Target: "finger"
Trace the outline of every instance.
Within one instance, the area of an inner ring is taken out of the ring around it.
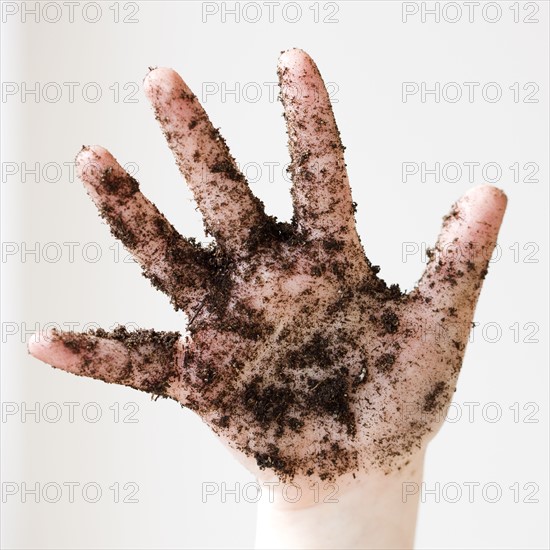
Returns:
[[[177,332],[156,332],[152,330],[142,330],[129,332],[121,326],[110,333],[101,329],[84,333],[62,332],[54,330],[47,333],[37,334],[32,337],[29,343],[29,351],[34,357],[59,369],[78,375],[127,386],[159,396],[172,397],[180,393],[180,383],[184,353],[184,344]]]
[[[154,108],[155,113],[179,167],[193,193],[203,217],[206,231],[215,237],[217,242],[224,248],[237,253],[244,248],[254,227],[265,223],[265,216],[262,203],[253,195],[222,137],[213,125],[196,97],[175,71],[165,68],[159,68],[150,72],[144,80],[145,91]]]
[[[435,312],[455,318],[461,324],[468,325],[471,321],[482,284],[487,272],[489,261],[495,245],[507,203],[506,195],[500,190],[492,186],[484,185],[469,190],[452,208],[450,213],[444,219],[442,229],[435,248],[429,254],[430,260],[418,285],[419,293]]]
[[[279,59],[278,74],[287,127],[291,160],[290,169],[293,181],[292,194],[295,218],[299,228],[310,234],[312,238],[331,238],[339,240],[356,239],[354,208],[343,155],[344,149],[334,117],[329,96],[319,71],[313,60],[302,50],[292,49],[283,53]]]
[[[203,299],[209,278],[206,252],[197,245],[183,238],[149,200],[140,192],[137,181],[126,173],[109,152],[98,146],[83,148],[76,160],[78,174],[102,216],[110,226],[112,234],[124,244],[142,266],[144,275],[150,279],[152,284],[168,295],[177,309],[189,310]]]

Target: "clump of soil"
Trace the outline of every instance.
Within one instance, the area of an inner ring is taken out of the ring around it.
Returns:
[[[447,388],[447,384],[444,382],[439,382],[434,385],[432,390],[425,396],[423,410],[426,412],[432,412],[438,408],[439,408],[441,402],[445,396]]]
[[[396,360],[395,354],[390,353],[383,354],[376,360],[375,365],[379,371],[384,372],[389,372],[393,366]]]
[[[382,315],[381,319],[383,327],[387,333],[393,334],[397,332],[399,327],[399,319],[395,312],[391,310],[386,310]]]
[[[281,387],[277,387],[273,384],[263,385],[263,380],[259,377],[255,377],[248,383],[245,386],[243,398],[245,406],[251,410],[255,418],[260,424],[265,426],[270,424],[274,421],[289,422],[287,414],[295,401],[295,397],[289,388]],[[294,420],[291,422],[295,425]]]
[[[347,381],[341,377],[330,377],[319,381],[310,389],[310,393],[307,397],[307,404],[315,410],[321,413],[330,415],[339,422],[343,424],[347,427],[348,434],[353,435],[355,432],[355,418],[349,407],[349,389]]]

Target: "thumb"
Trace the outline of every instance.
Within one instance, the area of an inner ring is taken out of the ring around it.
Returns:
[[[487,185],[483,185],[471,189],[454,204],[449,214],[445,217],[437,243],[434,249],[429,252],[429,260],[424,273],[418,284],[418,292],[432,308],[434,312],[443,311],[458,318],[459,324],[469,325],[473,316],[479,294],[497,238],[507,203],[506,195],[500,189]]]

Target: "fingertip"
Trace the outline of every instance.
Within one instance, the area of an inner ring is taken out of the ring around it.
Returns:
[[[77,163],[85,162],[91,160],[95,160],[99,161],[109,157],[112,158],[112,156],[107,149],[99,145],[84,145],[77,155],[76,158]]]
[[[32,335],[28,343],[28,350],[29,354],[43,362],[50,364],[58,363],[61,356],[59,350],[57,332],[53,329],[39,332]]]
[[[156,67],[151,69],[145,76],[143,80],[143,84],[146,91],[160,82],[164,80],[171,69],[164,67]]]
[[[111,153],[106,149],[98,145],[92,145],[90,146],[83,146],[75,159],[77,174],[84,183],[89,183],[98,179],[105,169],[117,167],[118,163]]]
[[[278,64],[280,68],[298,68],[302,66],[306,63],[313,64],[313,60],[304,50],[295,47],[282,51],[279,57]]]
[[[503,190],[497,187],[493,186],[489,184],[482,184],[468,189],[464,195],[469,197],[480,198],[484,200],[489,200],[493,202],[505,205],[507,204],[507,196]]]
[[[43,335],[40,333],[34,333],[30,338],[27,347],[29,354],[36,358],[40,358],[40,354],[42,345],[41,339]]]
[[[151,70],[144,78],[143,83],[145,93],[149,100],[153,101],[158,98],[159,93],[165,93],[170,92],[177,87],[185,86],[182,78],[175,70],[165,67],[159,67]]]
[[[506,209],[508,200],[507,196],[503,190],[492,185],[484,184],[469,189],[463,196],[459,202],[469,204],[470,208],[475,210],[480,221],[489,222],[496,226],[500,225]]]
[[[308,54],[302,49],[297,47],[293,47],[285,50],[281,51],[279,58],[280,62],[285,62],[290,61]]]

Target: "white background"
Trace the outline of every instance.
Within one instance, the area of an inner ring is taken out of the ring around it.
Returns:
[[[136,163],[141,187],[183,234],[204,239],[201,220],[141,91],[127,98],[139,86],[148,66],[173,66],[201,98],[215,125],[220,127],[238,161],[256,175],[255,166],[264,165],[259,180],[250,185],[273,215],[290,219],[289,185],[282,167],[288,161],[281,105],[271,97],[278,52],[297,45],[312,55],[332,87],[335,113],[343,138],[354,197],[358,204],[357,223],[367,254],[387,281],[411,289],[424,268],[419,253],[403,258],[403,247],[434,243],[442,217],[466,188],[486,182],[480,167],[492,161],[503,169],[497,185],[507,191],[509,205],[500,236],[501,257],[491,266],[475,317],[477,323],[454,400],[462,418],[445,426],[428,451],[425,480],[428,490],[440,486],[439,503],[428,493],[421,508],[417,536],[417,548],[548,548],[548,359],[547,355],[548,191],[548,3],[517,3],[520,22],[514,23],[513,2],[497,2],[483,14],[483,1],[469,22],[467,6],[458,2],[463,16],[454,24],[455,8],[445,8],[438,24],[430,14],[423,24],[420,11],[435,2],[405,3],[419,12],[403,22],[402,2],[317,2],[320,21],[315,23],[314,2],[302,2],[300,15],[293,6],[275,5],[272,23],[265,3],[250,3],[237,22],[218,5],[216,14],[204,17],[212,2],[120,2],[116,24],[113,2],[102,2],[99,20],[94,7],[76,6],[72,23],[68,7],[54,1],[38,22],[17,3],[2,4],[2,244],[2,481],[18,485],[78,482],[73,504],[65,491],[58,503],[3,494],[1,533],[4,548],[184,548],[251,547],[254,535],[255,504],[218,496],[202,502],[202,483],[244,484],[253,479],[235,462],[198,418],[172,401],[151,402],[146,394],[58,372],[27,355],[26,342],[36,326],[96,323],[106,328],[122,322],[148,328],[184,330],[184,321],[141,275],[137,264],[122,262],[126,255],[116,243],[68,166],[82,144],[102,144],[123,163]],[[414,176],[402,181],[403,162],[480,163],[470,184],[466,170],[457,182]],[[474,98],[452,103],[453,89],[437,103],[432,96],[402,98],[402,82],[426,83],[477,82]],[[127,481],[138,485],[137,503],[115,503],[111,486],[119,482],[123,498]],[[36,404],[55,418],[56,403],[64,413],[56,423],[19,412]],[[510,166],[517,162],[525,179],[524,163],[536,163],[539,172],[529,181],[515,181]],[[90,482],[102,487],[102,497],[95,505],[82,499],[82,485]],[[492,104],[482,96],[482,87],[492,81],[502,88],[502,98]],[[503,491],[498,503],[480,491],[489,482]],[[536,103],[525,103],[525,83],[537,84]],[[87,406],[88,420],[81,415],[86,403],[97,403],[103,415],[97,423],[88,421],[98,407]],[[21,176],[22,162],[32,169],[37,161],[46,174]],[[70,423],[66,402],[77,402],[75,421]],[[471,503],[464,482],[479,483]],[[241,86],[237,94],[203,93],[207,90],[234,89]],[[263,163],[278,162],[273,181]],[[21,92],[37,85],[47,98]],[[39,257],[20,254],[39,243]],[[137,406],[136,423],[121,422]],[[70,262],[68,242],[76,242],[74,262]],[[519,82],[519,102],[508,88]],[[78,83],[71,103],[68,82]],[[519,503],[509,487],[519,483]],[[117,405],[122,413],[118,424],[113,417]],[[477,402],[470,419],[467,402]],[[457,484],[464,491],[454,504]],[[98,88],[102,99],[92,101]]]

